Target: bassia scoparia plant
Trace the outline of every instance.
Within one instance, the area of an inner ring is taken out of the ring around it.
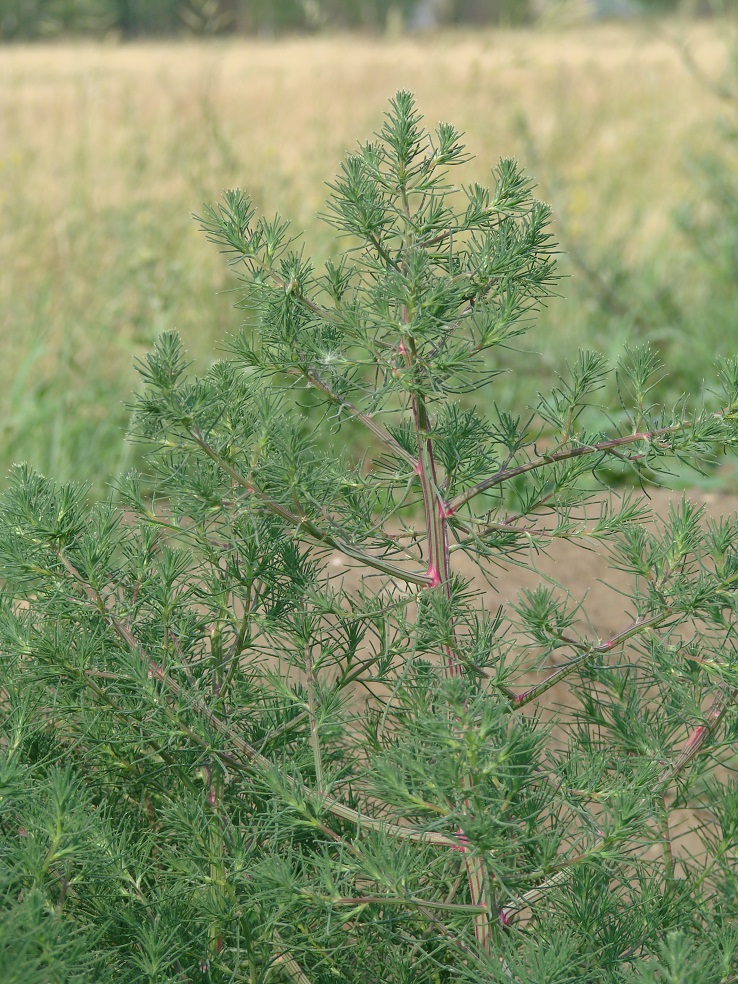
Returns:
[[[722,362],[715,394],[665,410],[651,405],[648,392],[659,367],[648,349],[634,349],[612,370],[596,352],[578,353],[566,378],[531,411],[497,405],[494,386],[508,347],[555,284],[548,211],[511,160],[497,165],[492,189],[450,182],[469,157],[452,125],[426,131],[409,92],[399,92],[375,138],[345,158],[322,217],[338,233],[343,253],[318,272],[282,220],[259,217],[247,196],[234,190],[200,220],[239,273],[249,324],[229,340],[229,357],[191,379],[179,339],[167,333],[140,367],[145,385],[135,407],[134,432],[152,448],[146,484],[132,474],[109,501],[88,508],[84,489],[58,485],[21,466],[0,505],[2,695],[0,976],[4,981],[257,982],[693,982],[738,981],[738,790],[731,777],[736,733],[738,521],[708,520],[687,499],[659,521],[647,523],[647,501],[632,492],[616,498],[597,478],[616,464],[643,482],[662,480],[675,457],[696,465],[738,441],[738,362]],[[608,553],[614,567],[633,574],[630,595],[612,594],[620,629],[603,639],[588,626],[585,602],[546,578],[505,605],[490,591],[565,538]],[[701,848],[687,857],[673,833],[675,816],[693,809]],[[614,372],[623,411],[615,421],[597,410],[596,393]]]

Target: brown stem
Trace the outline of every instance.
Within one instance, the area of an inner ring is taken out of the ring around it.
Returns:
[[[274,938],[280,948],[279,952],[275,958],[274,963],[280,965],[288,977],[296,984],[314,984],[311,980],[305,973],[287,948],[278,931],[273,931]]]
[[[665,875],[667,880],[673,880],[675,869],[671,835],[667,805],[665,795],[661,796],[661,825],[662,845]]]
[[[714,698],[705,715],[705,723],[694,728],[674,763],[663,773],[658,782],[659,789],[663,790],[681,773],[700,751],[702,747],[718,727],[729,707],[738,700],[738,687],[730,691],[723,690],[722,694]]]
[[[310,642],[306,641],[304,648],[306,681],[308,696],[308,704],[310,723],[310,737],[313,754],[316,777],[316,785],[319,792],[323,792],[323,779],[322,760],[316,715],[317,707],[315,691],[316,687],[316,682]]]
[[[486,907],[477,905],[420,899],[405,895],[396,897],[380,895],[376,896],[365,896],[332,898],[328,901],[338,905],[387,904],[411,905],[425,908],[447,910],[470,913],[486,912]]]

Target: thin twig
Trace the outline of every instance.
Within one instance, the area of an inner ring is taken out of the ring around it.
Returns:
[[[310,723],[310,739],[313,753],[317,788],[321,794],[324,789],[322,760],[317,722],[316,682],[310,642],[306,640],[304,648],[306,683],[308,695],[308,704]]]
[[[538,684],[512,698],[516,710],[536,699],[573,671],[579,665],[599,655],[612,651],[628,639],[647,629],[660,624],[672,614],[669,610],[657,615],[636,619],[618,633],[602,643],[584,643],[562,634],[559,638],[563,643],[579,651],[581,655],[565,664]]]
[[[606,455],[618,448],[627,446],[640,441],[651,443],[655,439],[674,434],[693,425],[693,422],[680,421],[671,425],[642,432],[638,432],[589,445],[583,445],[562,451],[546,453],[525,464],[508,469],[502,469],[450,500],[447,505],[451,514],[476,496],[518,476],[549,465],[590,454],[599,454]],[[709,419],[724,419],[727,411],[719,411],[709,415]],[[643,458],[645,454],[631,455],[628,460],[634,461]]]
[[[654,794],[662,796],[668,787],[697,755],[705,743],[718,727],[729,707],[738,700],[738,688],[714,698],[706,713],[706,723],[696,727],[685,743],[675,762],[662,773],[655,786]],[[535,888],[525,893],[504,906],[500,913],[500,919],[503,924],[509,923],[513,916],[535,904],[552,888],[565,882],[568,878],[572,867],[598,853],[608,843],[602,837],[591,849],[584,854],[567,861],[562,869]],[[644,804],[647,798],[643,797]]]
[[[320,529],[306,514],[299,515],[291,511],[255,486],[210,446],[199,430],[195,429],[191,433],[194,441],[234,482],[254,497],[268,510],[288,522],[297,529],[303,529],[320,544],[331,547],[364,564],[408,583],[423,585],[430,585],[432,579],[426,574],[411,571],[380,558],[367,553],[354,545]]]

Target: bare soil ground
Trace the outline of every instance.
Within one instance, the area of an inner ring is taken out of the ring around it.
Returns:
[[[581,545],[570,540],[557,540],[552,544],[548,556],[538,556],[537,565],[542,574],[550,575],[568,589],[574,599],[587,598],[584,608],[593,629],[600,638],[606,639],[624,627],[625,593],[632,587],[632,580],[628,575],[609,566],[605,554],[594,549],[584,549]],[[661,489],[649,489],[650,506],[654,519],[667,517],[671,505],[678,506],[683,495],[696,504],[704,506],[704,518],[732,515],[738,508],[738,494],[692,490],[684,493]],[[521,588],[532,588],[542,580],[534,570],[523,570],[513,567],[498,581],[499,603],[514,598]]]

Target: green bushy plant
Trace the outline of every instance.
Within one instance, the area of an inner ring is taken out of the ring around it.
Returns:
[[[149,448],[155,497],[145,497],[134,473],[107,502],[88,507],[84,491],[19,467],[0,503],[0,684],[4,714],[0,744],[0,975],[4,981],[424,982],[728,982],[738,980],[738,791],[729,776],[736,734],[738,519],[708,520],[687,499],[651,526],[643,498],[614,498],[597,478],[613,462],[652,482],[677,458],[698,467],[717,445],[732,450],[738,441],[738,360],[719,364],[719,394],[665,411],[648,400],[658,361],[648,349],[634,349],[611,371],[597,352],[579,352],[567,377],[530,413],[495,403],[495,380],[505,367],[505,352],[556,284],[548,214],[513,161],[500,161],[490,189],[450,183],[452,171],[470,158],[452,125],[426,132],[410,94],[399,92],[376,137],[345,158],[323,215],[345,244],[340,258],[317,272],[282,220],[259,217],[247,196],[233,190],[200,221],[237,270],[252,324],[229,339],[229,357],[193,380],[177,335],[167,333],[140,367],[145,386],[135,405],[134,431]],[[608,551],[613,566],[633,574],[632,592],[612,597],[621,628],[606,639],[589,629],[581,602],[548,577],[507,604],[490,606],[480,578],[505,579],[563,538]],[[674,814],[699,807],[702,849],[684,857],[672,832]],[[617,427],[598,411],[595,395],[613,371],[624,408]],[[306,392],[323,407],[320,419],[302,413]],[[548,699],[567,686],[564,707]],[[555,438],[539,446],[543,423]]]

